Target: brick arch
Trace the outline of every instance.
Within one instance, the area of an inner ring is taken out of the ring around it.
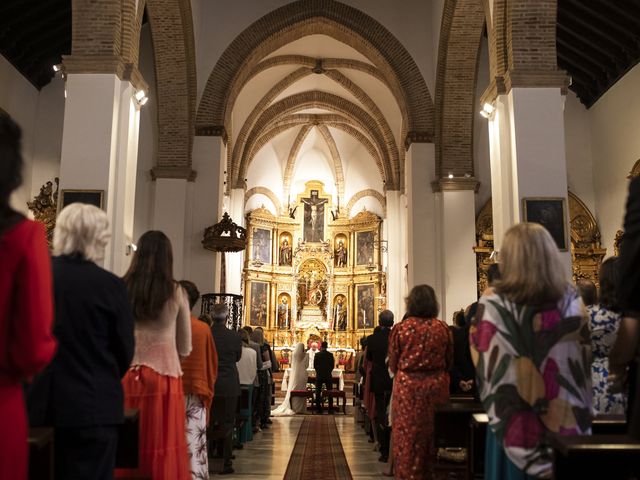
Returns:
[[[354,48],[371,60],[383,73],[389,81],[399,83],[408,114],[408,141],[431,141],[434,133],[434,109],[432,99],[425,82],[415,62],[400,42],[383,26],[371,17],[352,7],[333,0],[301,0],[286,5],[273,11],[259,19],[241,33],[227,48],[212,71],[205,88],[198,110],[196,125],[199,131],[222,130],[231,90],[234,85],[242,85],[253,67],[265,56],[283,46],[305,36],[316,34],[328,35]]]
[[[146,6],[149,18],[155,59],[156,82],[158,117],[158,138],[157,163],[153,171],[154,177],[192,178],[191,158],[194,130],[196,99],[196,81],[194,40],[191,5],[189,0],[168,1],[162,0],[146,0]]]
[[[393,167],[393,173],[396,179],[402,179],[404,170],[404,151],[399,151],[393,134],[385,117],[376,104],[365,91],[338,70],[331,69],[322,71],[323,74],[349,92],[368,109],[382,135],[383,141],[388,147]],[[295,70],[284,77],[265,94],[250,113],[243,124],[237,138],[233,141],[233,150],[228,162],[227,169],[232,172],[237,171],[237,166],[242,160],[241,156],[246,153],[245,144],[252,129],[256,124],[259,117],[268,107],[275,98],[296,82],[313,73],[308,67],[304,66]],[[253,159],[251,155],[249,161]]]
[[[442,26],[440,35],[436,92],[436,175],[440,176],[450,173],[459,176],[474,172],[473,151],[473,132],[474,118],[478,108],[475,95],[479,53],[485,21],[485,10],[481,0],[448,0],[444,5]]]
[[[282,213],[283,211],[281,203],[277,196],[273,191],[268,188],[260,186],[256,186],[246,191],[244,196],[244,200],[245,206],[248,201],[253,195],[261,194],[265,196],[271,200],[278,214]]]
[[[224,125],[231,126],[231,114],[236,101],[240,93],[248,81],[257,75],[271,68],[286,65],[297,65],[311,69],[320,64],[323,69],[331,70],[340,69],[354,70],[368,74],[375,78],[386,86],[395,98],[403,119],[403,128],[402,139],[406,134],[406,130],[408,122],[408,116],[400,86],[398,82],[390,82],[378,68],[368,63],[358,60],[342,58],[326,58],[320,59],[313,57],[301,55],[282,55],[271,57],[264,60],[252,68],[243,84],[235,84],[232,89],[225,113]],[[227,134],[232,133],[227,128]]]
[[[374,197],[379,202],[382,207],[385,218],[386,216],[386,198],[380,193],[376,190],[372,189],[366,189],[358,192],[351,197],[345,208],[346,208],[347,216],[351,216],[351,211],[355,204],[361,199],[367,197]]]
[[[368,134],[372,139],[383,157],[384,173],[384,179],[389,189],[393,190],[397,188],[393,173],[392,154],[389,146],[385,141],[382,133],[371,115],[358,106],[341,97],[326,92],[316,91],[307,91],[284,98],[267,108],[256,121],[255,126],[248,137],[238,164],[233,164],[232,177],[236,185],[241,185],[254,151],[254,145],[265,129],[280,119],[296,111],[311,108],[323,108],[344,116]]]

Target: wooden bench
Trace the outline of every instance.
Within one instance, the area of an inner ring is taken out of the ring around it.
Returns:
[[[312,390],[307,389],[303,390],[292,390],[290,394],[290,399],[297,398],[303,398],[307,399],[307,409],[312,409],[313,407],[314,394]]]
[[[638,459],[640,455],[640,441],[625,435],[586,435],[584,436],[559,436],[551,439],[551,445],[553,449],[553,478],[557,479],[578,478],[602,478],[623,480],[637,478],[640,474],[640,463]]]
[[[597,415],[592,422],[592,433],[595,435],[623,435],[627,433],[628,429],[625,415],[615,415],[608,414],[604,415]]]
[[[329,411],[333,410],[333,399],[336,398],[336,405],[338,412],[340,409],[340,400],[342,400],[342,411],[346,416],[346,392],[339,390],[327,390],[322,392],[324,398],[329,398]]]
[[[29,480],[52,480],[54,477],[54,432],[53,428],[47,427],[34,427],[29,429],[28,436],[29,458]]]
[[[464,462],[454,462],[443,460],[436,460],[434,467],[436,472],[446,473],[448,479],[464,479],[469,478],[471,469],[470,464],[471,437],[470,422],[473,414],[485,412],[482,405],[471,397],[448,402],[435,408],[434,429],[434,439],[436,451],[440,448],[466,449],[467,455]]]

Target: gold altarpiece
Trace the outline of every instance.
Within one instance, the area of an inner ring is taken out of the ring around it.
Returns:
[[[587,207],[575,194],[568,192],[572,268],[574,281],[584,278],[592,280],[597,286],[599,269],[607,250],[601,247],[600,232],[594,217]],[[490,198],[480,211],[476,220],[476,234],[477,244],[474,250],[476,254],[478,287],[478,297],[487,288],[487,271],[493,260],[491,256],[493,252],[493,235],[492,202]]]
[[[333,203],[331,195],[326,193],[321,182],[312,181],[305,184],[305,190],[291,203],[284,214],[276,216],[264,207],[251,211],[247,216],[248,243],[243,274],[243,287],[246,301],[244,324],[254,327],[261,326],[280,355],[299,342],[309,345],[313,341],[326,340],[332,350],[345,353],[348,358],[357,348],[359,338],[373,332],[378,312],[386,307],[386,280],[381,265],[380,237],[382,218],[364,209],[352,218],[345,217]]]

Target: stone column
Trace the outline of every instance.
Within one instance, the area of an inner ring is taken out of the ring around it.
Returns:
[[[137,74],[134,81],[130,75],[126,80],[121,71],[114,73],[83,73],[82,62],[74,62],[73,57],[65,57],[65,63],[67,67],[66,96],[60,170],[60,190],[99,190],[103,192],[103,208],[107,213],[112,234],[105,253],[104,266],[118,275],[125,273],[130,261],[127,245],[132,242],[134,214],[139,122],[139,105],[134,96],[138,89],[148,89],[143,79]]]
[[[435,144],[413,143],[407,152],[406,159],[406,179],[405,184],[407,200],[407,240],[408,288],[425,283],[431,285],[436,291],[438,298],[441,298],[442,290],[439,277],[440,265],[440,257],[437,253],[441,249],[439,237],[436,232],[441,224],[439,216],[438,200],[431,188],[432,182],[436,180],[435,175]]]
[[[242,272],[244,265],[245,252],[249,255],[245,250],[241,252],[228,254],[226,258],[226,269],[227,273],[226,286],[226,293],[238,294],[242,294]],[[229,202],[229,213],[232,219],[237,225],[246,227],[245,223],[244,208],[244,189],[240,188],[236,188],[231,190]],[[247,235],[252,235],[248,230]],[[275,240],[272,237],[272,242]]]
[[[406,224],[403,220],[407,213],[400,191],[386,191],[386,220],[385,225],[387,245],[387,254],[382,254],[387,273],[387,308],[392,311],[399,321],[404,313],[404,298],[407,294],[406,289],[405,267],[406,263],[406,243],[407,239]]]
[[[223,182],[223,172],[226,161],[226,148],[221,136],[195,136],[192,155],[192,166],[198,173],[197,177],[192,185],[193,191],[191,206],[191,227],[188,239],[189,261],[189,279],[194,282],[202,293],[209,293],[218,292],[219,276],[219,254],[204,249],[201,242],[206,228],[219,222],[222,216]]]
[[[500,249],[504,232],[512,225],[524,220],[523,199],[534,197],[551,197],[565,199],[566,251],[561,253],[568,273],[571,269],[571,264],[567,198],[567,173],[565,152],[564,116],[563,109],[564,99],[560,88],[512,87],[507,94],[497,95],[494,101],[495,109],[489,121],[493,205],[494,243],[496,250]],[[485,94],[484,102],[492,99]]]
[[[433,185],[437,193],[441,222],[438,229],[440,238],[441,249],[438,255],[441,259],[441,273],[440,284],[442,289],[440,318],[451,324],[453,312],[465,307],[477,300],[477,279],[475,254],[473,248],[475,241],[475,190],[478,185],[476,179],[458,178],[451,179],[441,179]]]

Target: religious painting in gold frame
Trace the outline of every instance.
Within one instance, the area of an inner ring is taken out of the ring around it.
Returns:
[[[373,256],[374,258],[374,247],[375,231],[361,231],[356,233],[356,266],[367,266],[374,263]]]
[[[276,311],[276,317],[277,315],[276,324],[278,329],[288,329],[291,324],[291,296],[286,293],[281,293],[278,297]]]
[[[251,326],[268,328],[269,324],[268,320],[269,304],[269,284],[266,282],[256,281],[252,281],[249,291],[249,323]]]
[[[263,228],[256,228],[253,230],[252,245],[252,259],[255,261],[259,261],[263,263],[270,264],[271,262],[271,231]]]
[[[375,284],[371,283],[372,284],[360,284],[356,285],[356,329],[367,329],[374,328],[375,322]]]
[[[283,232],[279,235],[278,252],[278,264],[281,266],[292,266],[292,235],[288,232]]]
[[[347,331],[348,323],[347,298],[344,294],[339,294],[334,297],[333,306],[333,322],[334,320],[333,329],[336,331]]]
[[[523,198],[523,221],[529,222],[538,223],[547,229],[556,243],[560,251],[568,251],[567,228],[566,199],[562,197],[533,197],[531,198]]]

